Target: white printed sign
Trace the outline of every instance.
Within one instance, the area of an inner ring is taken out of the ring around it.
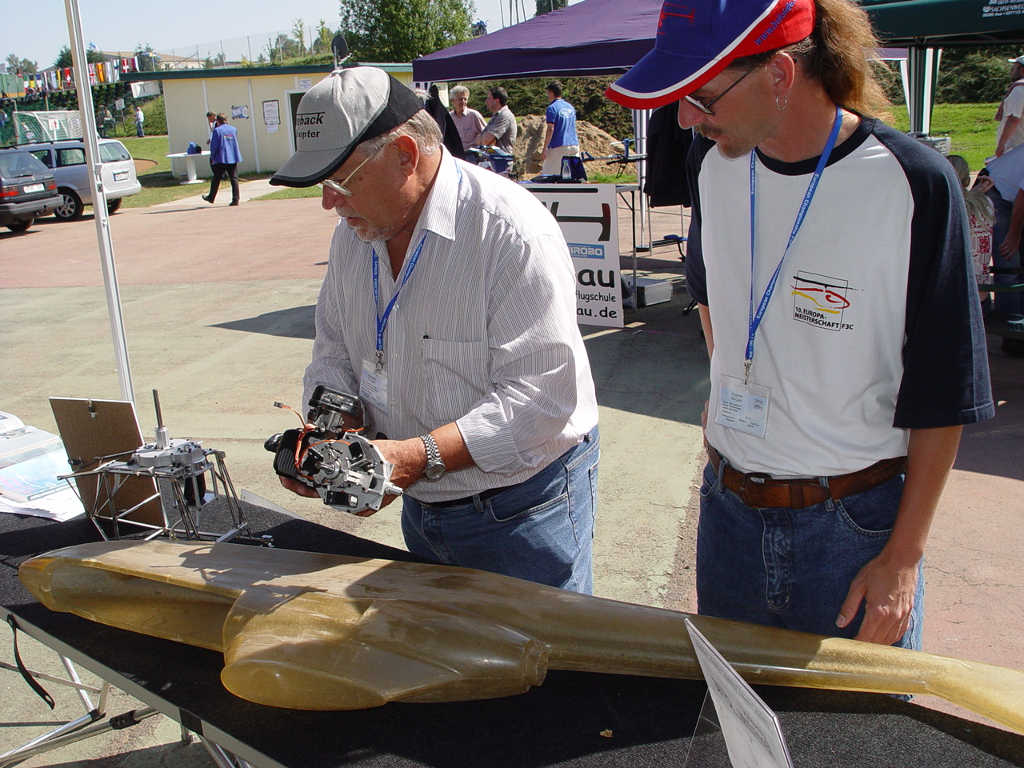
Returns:
[[[580,324],[613,327],[623,327],[623,314],[620,282],[618,225],[616,191],[614,184],[525,184],[526,188],[536,195],[557,220],[568,244],[577,278],[577,319]]]
[[[266,126],[274,125],[278,125],[280,122],[279,100],[274,99],[272,100],[266,100],[262,101],[264,121]]]
[[[160,82],[154,80],[150,81],[133,82],[129,84],[130,86],[133,98],[137,99],[148,96],[156,96],[160,94]]]
[[[683,619],[713,701],[733,768],[794,768],[776,715],[687,617]]]

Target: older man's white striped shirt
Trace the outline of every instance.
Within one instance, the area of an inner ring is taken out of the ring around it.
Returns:
[[[372,429],[396,440],[415,436],[455,420],[476,464],[433,483],[421,480],[408,489],[412,496],[429,504],[525,481],[575,444],[597,424],[597,407],[588,357],[576,323],[574,271],[564,239],[555,220],[533,194],[506,179],[458,160],[446,153],[410,243],[406,261],[423,238],[423,250],[390,315],[384,340],[389,403],[387,413],[365,402]],[[305,403],[317,383],[357,393],[362,362],[375,360],[376,327],[370,244],[361,242],[342,220],[332,239],[329,267],[318,299],[313,360],[305,372]],[[386,244],[372,243],[380,258],[380,309],[382,314],[397,286],[388,266]]]

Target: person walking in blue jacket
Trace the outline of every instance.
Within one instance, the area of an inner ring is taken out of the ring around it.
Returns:
[[[243,159],[238,146],[237,129],[228,124],[225,114],[221,113],[216,116],[216,124],[210,137],[210,157],[213,174],[209,194],[202,197],[209,203],[214,203],[221,180],[225,175],[231,180],[232,196],[231,206],[237,206],[239,202],[239,188],[237,174],[237,166]]]

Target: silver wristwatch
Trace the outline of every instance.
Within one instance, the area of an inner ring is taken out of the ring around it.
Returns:
[[[425,448],[426,456],[426,465],[423,474],[428,481],[437,481],[446,473],[446,466],[441,456],[435,440],[430,434],[425,434],[420,436]]]

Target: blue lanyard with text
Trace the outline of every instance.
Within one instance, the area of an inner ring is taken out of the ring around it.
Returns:
[[[744,385],[748,383],[751,366],[753,361],[755,336],[774,291],[781,269],[803,223],[832,150],[835,145],[842,122],[842,110],[837,106],[833,126],[816,168],[809,183],[798,212],[784,252],[767,285],[756,311],[754,311],[754,300],[756,223],[756,150],[751,150],[750,157],[750,232],[751,274],[748,319],[748,339],[745,352],[744,363],[745,376]]]
[[[382,371],[384,366],[383,339],[389,316],[396,302],[400,292],[413,272],[420,256],[425,240],[425,233],[416,248],[404,272],[401,282],[395,291],[382,316],[379,309],[379,260],[375,250],[371,246],[372,260],[372,273],[376,320],[376,372]]]

